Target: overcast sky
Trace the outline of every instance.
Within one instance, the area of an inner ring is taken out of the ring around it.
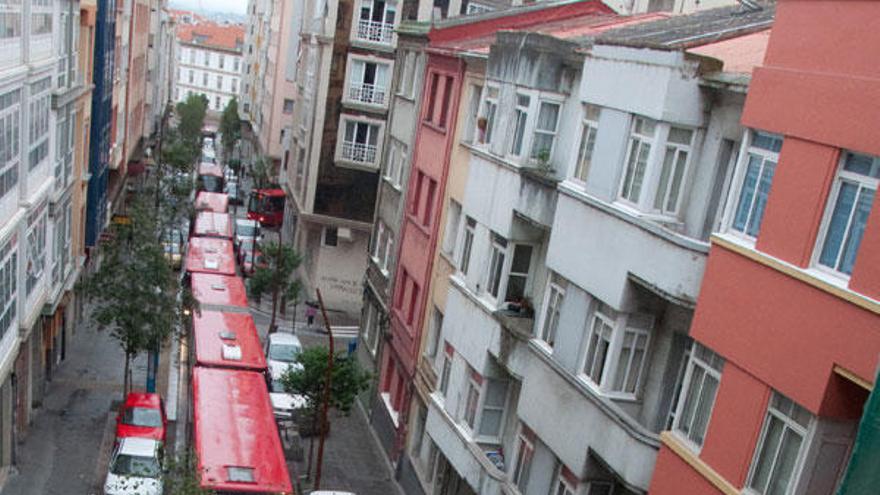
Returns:
[[[239,14],[245,14],[248,4],[247,0],[173,0],[169,2],[171,8],[189,9],[202,9],[217,12],[229,12]]]

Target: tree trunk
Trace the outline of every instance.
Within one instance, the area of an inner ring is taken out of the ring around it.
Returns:
[[[278,297],[278,292],[279,292],[277,288],[275,288],[272,293],[272,310],[270,323],[269,328],[269,334],[276,332],[276,317]]]
[[[314,455],[314,440],[318,426],[318,420],[319,412],[315,409],[312,414],[312,429],[310,437],[308,460],[306,474],[307,478],[311,478],[312,472],[313,459]]]
[[[130,358],[130,353],[126,352],[125,354],[124,373],[123,396],[123,402],[129,391],[129,380]]]

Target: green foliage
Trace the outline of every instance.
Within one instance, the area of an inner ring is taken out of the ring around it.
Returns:
[[[198,149],[201,143],[201,133],[208,103],[207,98],[200,94],[192,94],[184,101],[178,103],[176,108],[179,121],[177,128],[178,139],[186,146]]]
[[[238,113],[238,108],[237,99],[233,98],[226,106],[222,114],[219,129],[221,136],[221,142],[225,156],[230,156],[236,143],[241,137],[241,124]]]
[[[156,349],[175,329],[180,317],[177,296],[177,284],[172,271],[164,256],[164,252],[157,233],[158,227],[155,210],[147,208],[140,200],[128,206],[129,221],[125,223],[114,223],[109,230],[111,239],[102,245],[100,267],[96,272],[86,277],[82,283],[83,294],[94,304],[93,317],[100,329],[107,329],[122,348],[126,356],[126,381],[130,359],[142,352]]]
[[[302,262],[301,256],[292,248],[279,243],[269,242],[262,246],[262,254],[257,260],[255,271],[248,284],[251,296],[258,299],[265,294],[271,294],[273,303],[272,318],[270,324],[270,331],[274,328],[277,306],[279,299],[296,304],[301,288],[301,282],[291,277]]]
[[[254,182],[254,189],[261,189],[269,187],[271,184],[271,167],[268,161],[262,157],[256,158],[251,166],[251,176]]]
[[[323,398],[328,363],[329,351],[327,347],[319,346],[304,349],[297,357],[297,361],[302,367],[289,367],[281,378],[281,382],[288,393],[302,396],[306,400],[308,409],[315,413],[319,410]],[[343,412],[349,412],[357,396],[368,388],[371,377],[369,373],[362,369],[355,356],[349,356],[343,353],[336,353],[334,358],[330,391],[330,406]]]
[[[194,453],[190,452],[176,457],[169,456],[166,460],[164,474],[164,492],[169,494],[178,495],[211,495],[212,491],[199,487],[198,463]]]

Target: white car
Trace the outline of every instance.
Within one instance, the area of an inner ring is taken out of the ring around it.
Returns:
[[[276,332],[269,335],[266,348],[266,357],[269,370],[270,388],[270,398],[275,416],[279,418],[291,418],[296,411],[306,406],[305,400],[302,396],[291,394],[286,392],[280,380],[284,373],[291,367],[302,369],[302,365],[296,362],[296,358],[302,351],[302,346],[298,338],[291,333]]]
[[[260,225],[256,220],[244,219],[239,218],[235,220],[235,231],[234,246],[237,250],[244,244],[252,244],[254,243],[258,245],[262,242],[263,238],[260,231]]]
[[[104,495],[163,495],[161,456],[161,442],[154,439],[131,437],[120,438],[112,455],[108,472],[104,487]]]

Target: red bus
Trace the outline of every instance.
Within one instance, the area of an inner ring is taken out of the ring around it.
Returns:
[[[199,211],[196,215],[192,235],[199,237],[212,237],[232,240],[234,234],[233,231],[233,224],[231,215],[227,213],[218,213],[211,211]]]
[[[199,303],[202,309],[221,309],[231,311],[248,311],[248,304],[245,286],[241,277],[206,273],[194,273],[191,277],[191,284],[192,294]]]
[[[269,228],[280,228],[283,222],[283,217],[285,198],[285,194],[283,190],[278,188],[272,189],[259,189],[252,191],[249,198],[248,207],[247,218],[253,220],[259,221],[262,226]]]
[[[235,259],[231,240],[205,237],[190,237],[189,246],[184,265],[187,273],[211,273],[231,276],[236,274]]]
[[[197,175],[197,191],[205,191],[217,193],[223,193],[224,189],[224,176],[222,167],[220,165],[208,162],[201,162],[198,168]]]
[[[258,372],[201,367],[194,367],[193,372],[193,420],[194,446],[197,453],[201,487],[222,494],[294,494],[288,471],[264,376]]]
[[[255,324],[250,314],[237,312],[226,312],[203,310],[198,314],[193,314],[192,331],[195,357],[194,361],[198,366],[221,367],[265,372],[267,366]]]
[[[195,202],[195,208],[197,211],[201,211],[205,210],[220,213],[228,213],[229,196],[224,193],[219,193],[204,191],[202,191],[197,194]]]

